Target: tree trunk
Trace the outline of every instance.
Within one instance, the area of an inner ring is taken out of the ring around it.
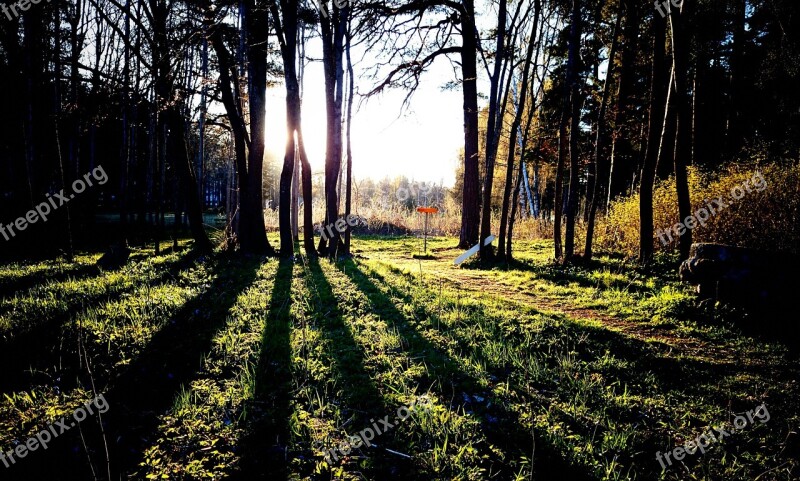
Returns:
[[[202,252],[211,252],[212,246],[205,232],[203,225],[202,210],[200,205],[196,179],[192,168],[192,164],[186,144],[186,136],[184,119],[174,107],[170,107],[164,113],[166,124],[170,130],[169,137],[169,153],[180,183],[180,188],[185,198],[190,230],[197,249]],[[176,217],[175,222],[179,222]]]
[[[491,229],[492,191],[497,150],[497,139],[502,128],[502,111],[499,100],[501,84],[501,74],[504,70],[504,65],[506,61],[506,48],[505,41],[507,26],[507,0],[499,0],[496,47],[493,72],[490,78],[490,96],[486,135],[485,158],[485,171],[480,231],[480,257],[482,261],[490,260],[492,253],[491,245],[485,246],[482,241],[491,235]],[[513,79],[513,69],[509,77]]]
[[[621,26],[623,2],[620,0],[617,18],[614,29],[607,70],[600,107],[596,124],[597,128],[595,144],[594,160],[596,173],[594,181],[594,191],[592,197],[586,201],[590,204],[587,226],[586,241],[584,255],[585,260],[591,260],[593,254],[592,248],[596,215],[600,203],[603,198],[603,188],[609,176],[610,166],[605,160],[604,148],[607,104],[613,79],[616,52],[618,43],[619,30]]]
[[[730,49],[730,98],[728,104],[725,153],[730,157],[737,154],[743,140],[742,121],[743,83],[744,68],[743,61],[745,45],[745,27],[747,20],[747,0],[734,0],[733,39]]]
[[[655,16],[653,26],[654,33],[648,129],[648,137],[646,151],[644,157],[640,185],[640,234],[639,261],[644,264],[649,262],[653,255],[653,191],[662,136],[665,126],[665,111],[669,97],[668,90],[669,86],[666,74],[666,58],[665,53],[666,31],[666,21],[663,17]]]
[[[530,81],[530,76],[541,8],[541,0],[536,0],[534,8],[534,18],[523,66],[523,72],[520,97],[518,101],[514,119],[511,128],[511,136],[509,142],[505,183],[503,197],[503,202],[499,235],[499,245],[498,257],[502,259],[506,257],[506,251],[510,252],[510,248],[506,249],[505,245],[507,218],[509,210],[509,199],[511,192],[513,180],[513,174],[517,143],[517,138],[521,124],[523,112],[526,104]],[[530,107],[530,112],[535,111],[535,98]],[[514,196],[518,195],[519,184],[514,191]],[[524,167],[521,159],[521,172]],[[516,206],[512,208],[515,212]]]
[[[300,104],[299,85],[296,70],[297,38],[298,29],[297,12],[298,5],[296,0],[284,0],[281,4],[282,18],[279,14],[277,6],[273,4],[271,8],[277,30],[284,68],[284,78],[286,86],[286,105],[287,119],[284,161],[280,179],[279,210],[279,225],[281,244],[280,256],[287,258],[293,256],[294,246],[294,235],[291,216],[294,206],[292,200],[293,177],[296,171],[296,158],[297,148],[295,140],[295,133],[299,124],[300,110]]]
[[[467,249],[478,243],[479,232],[480,212],[479,142],[478,113],[477,66],[477,45],[474,0],[464,0],[465,13],[462,18],[463,43],[461,50],[462,75],[463,81],[465,147],[464,168],[464,177],[462,199],[462,215],[459,244],[460,248]]]
[[[205,28],[218,59],[220,96],[230,123],[233,137],[238,185],[238,212],[233,219],[241,250],[246,253],[271,254],[275,253],[266,236],[263,214],[263,171],[267,57],[267,11],[256,7],[253,0],[242,2],[241,7],[243,30],[239,50],[239,63],[243,62],[241,50],[246,49],[248,54],[249,98],[251,133],[248,137],[239,91],[240,74],[225,44],[220,28],[214,24],[214,14],[206,0],[203,4]]]
[[[158,103],[165,107],[162,113],[164,125],[170,130],[168,144],[168,152],[185,197],[187,211],[192,235],[195,241],[195,247],[201,251],[210,251],[212,246],[203,226],[202,212],[199,200],[197,184],[186,144],[186,133],[184,120],[174,99],[179,98],[175,89],[175,83],[171,73],[167,28],[167,20],[168,11],[166,5],[159,5],[153,9],[153,33],[158,62],[154,67],[157,73],[155,81],[155,90]]]
[[[525,163],[521,161],[516,183],[513,192],[513,198],[511,202],[511,209],[508,221],[508,234],[504,256],[507,263],[513,260],[513,254],[512,250],[513,244],[513,230],[517,209],[518,196],[521,189],[521,185],[523,177],[527,177],[527,173],[525,170]]]
[[[201,101],[199,119],[199,137],[197,167],[197,172],[200,194],[201,209],[205,209],[205,199],[204,178],[206,151],[205,152],[206,123],[208,88],[206,80],[209,76],[209,62],[208,41],[205,35],[202,42],[202,48],[201,52],[202,60],[202,74]]]
[[[348,76],[348,91],[346,121],[347,180],[346,189],[345,216],[348,221],[352,211],[352,186],[353,182],[352,171],[353,164],[352,149],[352,123],[353,113],[352,111],[354,98],[355,84],[354,72],[351,55],[351,48],[352,40],[350,20],[348,18],[348,23],[346,39],[346,57]],[[352,227],[348,224],[345,234],[345,252],[350,255],[351,235]]]
[[[340,10],[336,4],[330,21],[326,18],[321,20],[321,31],[323,43],[323,61],[325,77],[326,100],[327,139],[326,146],[325,179],[326,215],[324,225],[337,222],[339,216],[338,207],[337,187],[342,160],[342,114],[343,92],[343,44],[349,7]],[[327,243],[322,239],[320,243],[320,253],[334,259],[340,254],[339,249],[342,242],[337,229],[332,229],[333,234]]]
[[[640,23],[637,0],[623,0],[625,5],[625,26],[623,30],[624,42],[622,49],[619,76],[619,85],[616,96],[616,108],[614,114],[614,131],[612,137],[610,168],[606,192],[605,206],[607,212],[610,207],[611,201],[616,197],[626,192],[626,186],[634,170],[633,153],[631,138],[630,134],[635,128],[631,120],[630,96],[635,87],[636,73],[636,60]]]
[[[248,160],[247,187],[241,198],[240,239],[242,250],[249,253],[274,255],[274,250],[267,239],[263,213],[263,167],[265,148],[265,117],[268,50],[268,13],[266,9],[256,6],[255,0],[245,0],[245,17],[249,82],[250,132],[251,139]]]
[[[674,158],[676,185],[678,199],[679,223],[691,215],[691,205],[688,181],[687,164],[691,164],[691,98],[688,85],[689,48],[690,44],[687,30],[685,26],[688,15],[688,7],[685,2],[680,9],[672,9],[669,19],[672,33],[673,69],[673,79],[677,106],[676,111],[678,122]],[[681,261],[689,258],[692,241],[692,229],[686,229],[679,242]]]
[[[565,242],[564,251],[565,261],[569,261],[574,254],[575,223],[578,205],[579,189],[579,160],[578,143],[580,132],[579,125],[581,104],[578,69],[581,28],[580,0],[573,0],[572,22],[569,47],[569,85],[571,93],[570,98],[572,110],[569,144],[570,162],[570,178],[567,202]]]
[[[568,99],[562,107],[562,113],[559,127],[558,152],[555,180],[554,219],[554,255],[556,260],[561,260],[563,257],[562,232],[563,194],[563,174],[568,141],[567,136],[567,123],[569,119]]]

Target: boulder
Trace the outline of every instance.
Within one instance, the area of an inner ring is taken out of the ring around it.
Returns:
[[[102,257],[97,261],[97,265],[104,270],[115,270],[119,269],[125,265],[130,257],[131,251],[129,247],[124,242],[118,242],[113,244],[112,244]]]
[[[722,300],[734,304],[750,307],[760,307],[785,302],[796,289],[797,270],[800,265],[800,257],[785,253],[760,251],[753,249],[717,244],[700,243],[692,245],[689,258],[681,264],[679,272],[681,280],[696,285],[701,298]]]

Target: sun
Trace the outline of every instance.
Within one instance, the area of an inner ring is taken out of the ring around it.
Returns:
[[[353,170],[355,179],[371,178],[376,180],[404,176],[410,179],[453,185],[459,150],[463,145],[464,139],[461,94],[455,91],[442,91],[440,87],[449,78],[446,70],[421,83],[413,98],[412,110],[401,110],[406,93],[402,91],[390,91],[364,102],[355,101],[352,131]],[[311,63],[306,67],[303,97],[302,124],[306,149],[313,173],[323,172],[326,146],[326,114],[323,70],[320,63]],[[267,150],[278,159],[283,159],[286,138],[285,121],[286,110],[284,85],[278,84],[267,90]]]

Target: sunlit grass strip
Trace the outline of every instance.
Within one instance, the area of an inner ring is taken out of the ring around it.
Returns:
[[[22,278],[36,277],[43,280],[61,274],[76,272],[84,268],[94,266],[100,256],[99,254],[92,254],[88,255],[79,255],[74,258],[72,262],[67,262],[62,259],[51,261],[49,260],[30,263],[13,263],[0,265],[0,292],[9,285]]]
[[[77,308],[117,295],[144,283],[155,282],[165,277],[165,269],[178,262],[188,253],[182,253],[132,262],[119,271],[104,272],[95,277],[48,282],[8,298],[0,299],[0,336],[13,336],[54,318],[66,315]]]
[[[487,296],[452,292],[452,283],[445,282],[444,296],[439,296],[438,285],[382,262],[369,262],[371,278],[387,277],[382,283],[386,292],[394,292],[410,311],[419,313],[420,328],[429,327],[426,336],[443,346],[463,346],[467,352],[481,350],[482,354],[467,364],[480,368],[506,367],[514,354],[531,358],[525,364],[532,367],[532,378],[559,379],[557,386],[520,382],[520,372],[512,374],[508,386],[515,397],[524,392],[539,397],[550,406],[544,413],[536,416],[535,425],[550,445],[555,446],[575,464],[584,465],[599,478],[616,479],[636,479],[636,472],[650,472],[646,461],[621,463],[615,453],[633,453],[665,431],[676,432],[676,427],[685,424],[684,413],[690,412],[703,419],[713,418],[719,407],[696,398],[676,397],[677,393],[661,388],[645,366],[638,363],[610,372],[605,367],[610,359],[606,350],[602,326],[588,330],[564,315],[559,322],[568,329],[545,343],[545,357],[541,360],[536,354],[541,343],[521,338],[518,334],[538,331],[524,324],[526,306],[513,301],[494,302]],[[661,424],[620,421],[626,418],[636,419],[636,412],[670,422],[667,430]],[[695,381],[693,388],[717,391],[716,379],[702,375],[701,379],[709,384],[698,386]],[[753,388],[751,383],[739,383],[736,392],[746,392]],[[468,306],[481,306],[491,315],[478,315]],[[547,344],[566,347],[561,353],[547,349]],[[626,380],[617,375],[632,371],[639,374]],[[450,316],[469,319],[469,323],[453,322]],[[496,336],[498,326],[503,326],[502,336]],[[728,332],[729,342],[739,338]],[[720,461],[718,456],[713,462],[718,470]],[[624,347],[621,352],[636,356]],[[686,388],[694,383],[686,378]],[[596,426],[588,433],[585,426]],[[487,365],[483,360],[495,358]],[[526,415],[523,405],[520,416]],[[509,315],[509,309],[518,313]],[[622,464],[627,466],[623,474]],[[634,388],[639,394],[631,393]]]
[[[388,310],[364,293],[370,289],[347,276],[348,264],[341,269],[322,262],[322,271],[336,293],[343,293],[339,299],[346,328],[362,353],[366,373],[379,389],[383,406],[365,406],[367,413],[358,413],[359,399],[347,406],[356,413],[344,411],[336,416],[338,424],[356,427],[371,417],[381,418],[383,412],[389,412],[423,394],[432,400],[431,409],[409,423],[401,425],[390,439],[382,440],[391,449],[414,458],[415,470],[423,477],[436,473],[468,479],[479,479],[484,473],[479,461],[477,445],[487,443],[474,416],[461,410],[447,408],[448,399],[442,398],[442,384],[446,384],[460,373],[443,371],[433,352],[424,352],[422,346],[410,346],[407,324],[414,320],[398,310]],[[364,467],[380,468],[380,463],[395,462],[401,458],[383,455],[372,461],[377,453],[362,449],[367,458],[359,462],[339,467],[335,471],[340,477],[343,472],[353,477]],[[342,442],[344,438],[335,437],[320,441],[326,446]],[[343,343],[331,338],[333,344],[341,347]],[[322,461],[318,469],[326,469],[328,464]]]
[[[107,302],[100,306],[79,313],[62,327],[64,354],[60,372],[52,373],[51,379],[61,378],[67,374],[78,374],[78,336],[83,336],[83,347],[91,365],[99,385],[107,382],[134,359],[158,330],[187,302],[201,293],[208,286],[206,275],[183,274],[173,282],[157,286],[145,285],[117,300]],[[39,385],[22,392],[6,393],[0,403],[0,419],[5,429],[0,429],[0,443],[22,435],[12,430],[41,424],[42,419],[51,420],[62,415],[63,411],[54,411],[55,406],[71,405],[86,397],[86,387],[79,387],[65,391],[55,386]]]
[[[492,300],[491,296],[469,295],[447,289],[439,297],[436,287],[381,263],[371,263],[371,278],[386,277],[380,284],[385,292],[401,296],[407,309],[417,313],[420,332],[450,353],[455,358],[460,358],[465,366],[485,378],[508,371],[509,365],[516,367],[494,390],[496,402],[505,403],[510,412],[516,412],[519,421],[529,429],[533,424],[541,434],[575,464],[584,466],[589,470],[599,470],[606,462],[592,440],[593,434],[581,428],[587,424],[601,427],[603,432],[615,423],[603,411],[603,406],[610,403],[615,396],[613,392],[603,390],[603,377],[574,351],[580,345],[591,341],[589,336],[570,326],[572,321],[544,316],[517,302]],[[634,429],[629,426],[619,426],[629,433],[625,438],[629,438]],[[530,409],[542,414],[531,417]],[[434,323],[434,312],[441,312]]]
[[[205,355],[197,379],[184,386],[176,397],[169,413],[160,417],[159,438],[144,451],[144,458],[135,476],[150,479],[221,479],[232,474],[241,453],[237,453],[237,445],[244,432],[248,403],[253,400],[258,375],[257,368],[266,312],[278,262],[272,260],[261,266],[256,282],[238,296],[227,316],[224,328],[213,337],[211,351]]]

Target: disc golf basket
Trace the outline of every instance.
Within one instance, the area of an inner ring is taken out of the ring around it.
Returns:
[[[429,215],[438,213],[438,208],[434,207],[418,207],[417,211],[425,215],[424,230],[423,234],[424,242],[424,255],[427,255],[427,240],[429,219]]]

